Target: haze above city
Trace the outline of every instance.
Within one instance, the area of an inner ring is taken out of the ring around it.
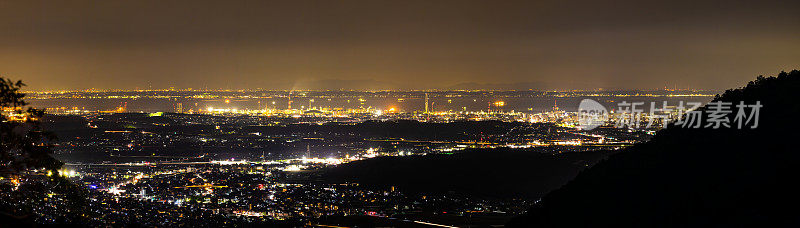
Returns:
[[[223,4],[210,1],[193,1],[192,5],[158,1],[72,1],[66,2],[36,1],[0,2],[0,75],[29,83],[28,90],[185,88],[234,89],[343,89],[366,90],[395,89],[497,89],[687,88],[714,89],[737,87],[752,79],[753,75],[772,75],[778,70],[800,69],[800,15],[795,10],[799,2],[767,1],[745,3],[726,1],[627,1],[611,4],[588,1],[503,1],[404,1],[400,2],[306,1],[283,3],[248,2],[244,4]]]

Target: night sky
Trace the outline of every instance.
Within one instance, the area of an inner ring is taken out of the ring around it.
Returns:
[[[405,1],[289,1],[285,2],[247,1],[0,1],[0,76],[26,81],[30,90],[69,89],[199,88],[338,89],[411,89],[480,87],[516,89],[657,88],[669,87],[718,89],[741,86],[759,74],[772,75],[782,70],[800,69],[800,1],[644,1],[640,0],[608,1]]]

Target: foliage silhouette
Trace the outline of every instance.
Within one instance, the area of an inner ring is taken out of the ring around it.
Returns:
[[[0,166],[0,172],[7,174],[15,174],[30,169],[38,169],[42,168],[54,171],[61,167],[62,163],[49,155],[53,152],[47,142],[56,138],[53,134],[42,130],[39,120],[44,116],[44,111],[28,107],[25,107],[29,104],[23,100],[25,95],[19,91],[25,84],[20,81],[14,81],[0,77],[0,121]]]
[[[10,184],[6,182],[0,183],[0,208],[0,226],[7,225],[11,227],[28,226],[33,226],[35,217],[34,207],[42,207],[43,202],[55,199],[46,195],[51,194],[61,199],[58,210],[70,211],[57,219],[56,223],[69,223],[78,224],[82,223],[88,214],[86,197],[87,191],[83,187],[68,180],[58,173],[63,163],[52,157],[51,142],[56,139],[54,134],[43,130],[40,123],[45,111],[27,107],[28,103],[22,99],[26,96],[19,90],[26,85],[20,81],[14,81],[0,77],[0,177],[17,181],[18,185]]]

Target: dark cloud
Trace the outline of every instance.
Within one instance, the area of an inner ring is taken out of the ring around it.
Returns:
[[[515,83],[546,85],[552,88],[570,88],[592,85],[599,87],[646,88],[667,86],[718,88],[737,86],[757,75],[800,67],[800,6],[794,1],[643,1],[624,0],[615,2],[585,1],[296,1],[277,2],[257,1],[0,1],[0,74],[25,80],[35,89],[178,87],[239,88],[282,88],[304,81],[358,81],[403,88],[443,88],[464,83],[493,85]]]

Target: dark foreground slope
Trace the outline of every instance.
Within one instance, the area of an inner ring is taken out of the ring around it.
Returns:
[[[405,191],[416,192],[446,192],[451,191],[489,198],[516,198],[535,199],[569,181],[583,168],[600,160],[609,153],[605,151],[577,152],[551,155],[543,152],[506,149],[477,149],[451,155],[437,155],[394,157],[382,157],[348,163],[334,168],[327,171],[325,179],[333,181],[352,181],[371,186],[381,187],[395,186]]]
[[[676,126],[661,131],[650,142],[638,145],[616,154],[579,174],[573,181],[546,196],[524,216],[515,219],[507,225],[514,227],[694,227],[702,226],[723,227],[748,227],[781,226],[800,227],[799,200],[796,184],[800,167],[800,146],[797,132],[800,128],[800,72],[793,71],[768,78],[760,77],[743,88],[729,91],[715,99],[737,103],[741,100],[751,104],[759,99],[763,105],[758,128],[745,130],[729,129],[682,129]]]

